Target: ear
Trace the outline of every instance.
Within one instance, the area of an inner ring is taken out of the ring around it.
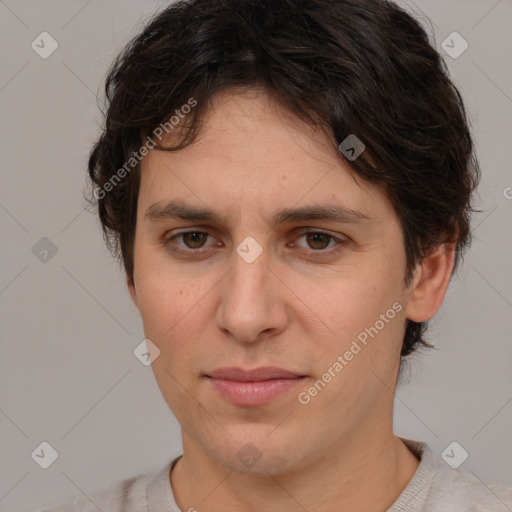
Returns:
[[[127,276],[127,284],[129,291],[131,297],[133,302],[137,308],[138,310],[138,304],[137,295],[133,281]]]
[[[449,284],[453,269],[455,257],[455,243],[445,243],[437,247],[426,257],[418,265],[415,271],[405,312],[408,319],[417,322],[424,322],[430,320],[440,308],[445,296]]]

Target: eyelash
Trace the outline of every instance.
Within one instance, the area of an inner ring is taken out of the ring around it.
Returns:
[[[339,238],[329,233],[323,231],[309,230],[305,230],[295,235],[299,238],[309,234],[316,234],[323,235],[329,238],[329,242],[333,241],[337,243],[332,249],[319,249],[317,250],[311,249],[309,254],[313,257],[324,257],[327,255],[332,255],[336,254],[342,250],[347,241]],[[176,245],[170,247],[175,239],[187,234],[194,233],[211,236],[209,232],[192,229],[193,230],[182,231],[174,234],[174,235],[164,238],[163,245],[170,248],[171,251],[177,254],[184,255],[188,255],[201,253],[203,248],[195,249],[183,249]]]

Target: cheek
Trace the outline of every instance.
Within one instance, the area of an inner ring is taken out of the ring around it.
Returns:
[[[191,375],[196,375],[205,368],[198,368],[198,355],[204,352],[201,342],[200,325],[196,320],[201,313],[201,298],[208,292],[193,280],[160,270],[153,272],[148,264],[145,268],[145,272],[140,271],[142,264],[139,268],[137,294],[140,313],[143,321],[145,337],[151,340],[161,352],[151,365],[158,386],[167,404],[183,426],[192,418],[201,416],[196,402],[190,398],[194,383],[189,380]]]
[[[343,381],[343,388],[351,393],[362,389],[370,368],[378,374],[384,374],[394,368],[402,341],[404,325],[403,282],[403,268],[400,254],[395,254],[392,260],[391,254],[384,259],[375,258],[363,265],[354,266],[349,271],[319,280],[295,285],[298,296],[307,297],[308,305],[321,321],[307,325],[308,336],[315,341],[314,366],[318,374],[322,374],[332,367],[338,356],[344,356],[344,377],[336,380],[339,384]],[[361,374],[366,377],[361,380]],[[319,338],[319,332],[323,333]]]
[[[317,283],[309,282],[303,287],[296,285],[297,295],[307,297],[312,310],[315,311],[331,332],[354,336],[362,329],[374,324],[396,302],[402,301],[402,280],[394,270],[390,268],[382,270],[376,266],[372,268],[358,269],[335,279],[327,279]],[[391,314],[397,312],[392,310]]]
[[[194,311],[199,307],[200,297],[197,293],[193,293],[189,290],[184,289],[183,283],[179,280],[164,279],[160,278],[154,279],[148,277],[138,291],[139,308],[143,323],[146,336],[154,342],[161,349],[168,349],[171,345],[171,339],[173,345],[181,345],[188,340],[183,339],[183,343],[179,343],[184,333],[188,332],[190,338],[194,333],[187,328],[193,329],[195,325],[190,323],[190,318],[194,317]]]
[[[183,318],[192,305],[198,302],[201,296],[201,282],[193,279],[164,261],[160,252],[150,248],[139,247],[136,251],[135,282],[138,306],[144,325],[156,339],[163,339],[166,333]],[[146,332],[149,338],[150,333]]]
[[[137,299],[146,337],[156,344],[160,351],[160,357],[155,361],[156,369],[164,365],[167,370],[174,375],[191,371],[197,363],[195,355],[203,353],[204,349],[201,345],[201,341],[204,337],[204,324],[213,314],[209,307],[209,296],[216,281],[215,276],[199,278],[191,274],[157,263],[149,259],[140,258],[136,279]]]
[[[312,354],[315,378],[303,392],[302,399],[310,399],[316,411],[325,411],[335,419],[332,424],[345,424],[357,421],[358,416],[366,414],[374,406],[382,392],[393,386],[394,376],[399,360],[399,351],[403,336],[404,310],[399,292],[400,287],[381,276],[381,282],[376,282],[373,274],[371,279],[355,279],[341,281],[317,291],[317,310],[325,313],[325,322],[329,327],[329,332],[319,338],[317,333],[311,332],[311,339],[316,340]]]

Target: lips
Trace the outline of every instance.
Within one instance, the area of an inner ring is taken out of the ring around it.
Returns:
[[[301,383],[305,376],[284,369],[273,367],[263,367],[251,370],[244,370],[240,368],[232,367],[230,368],[219,368],[206,375],[214,390],[227,401],[237,406],[246,407],[260,406],[270,402],[279,396],[288,392]]]
[[[244,382],[255,382],[273,379],[293,379],[304,376],[276,367],[262,367],[251,370],[246,370],[236,367],[225,367],[216,369],[208,374],[209,377]]]

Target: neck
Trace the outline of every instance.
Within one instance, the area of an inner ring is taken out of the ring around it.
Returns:
[[[327,454],[323,454],[312,463],[291,473],[276,477],[263,474],[249,474],[237,473],[219,464],[183,431],[183,456],[176,464],[171,474],[171,483],[177,504],[182,511],[197,510],[204,512],[215,512],[221,510],[284,512],[310,510],[320,510],[327,512],[346,510],[353,512],[382,512],[388,509],[403,491],[416,471],[419,462],[402,441],[393,435],[392,426],[376,434],[360,429],[355,433],[338,441]]]

